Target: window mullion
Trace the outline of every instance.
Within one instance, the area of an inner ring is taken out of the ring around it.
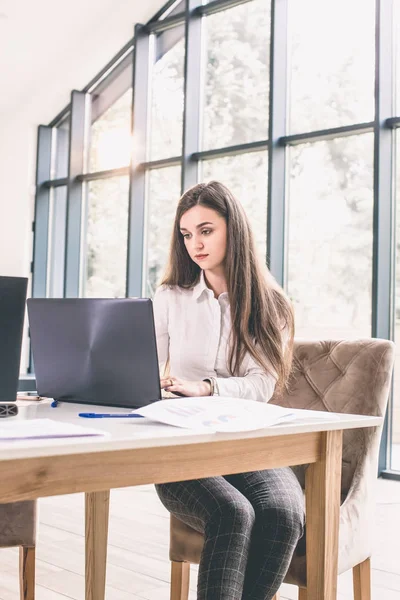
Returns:
[[[148,107],[150,48],[150,35],[143,25],[136,25],[134,42],[133,77],[133,93],[132,122],[133,146],[130,168],[128,239],[127,278],[127,296],[141,297],[143,293],[143,285],[145,230],[145,206],[146,184],[146,171],[139,166],[146,161],[147,155],[148,119]]]
[[[38,129],[37,154],[36,187],[34,228],[33,260],[32,271],[32,297],[45,297],[47,294],[47,277],[49,230],[50,196],[51,190],[42,184],[51,178],[52,150],[52,128],[48,126],[40,125]]]
[[[384,126],[385,120],[393,116],[393,74],[392,70],[393,60],[393,0],[376,0],[376,30],[375,97],[374,146],[374,205],[373,228],[373,268],[372,291],[372,336],[387,339],[394,339],[394,303],[393,299],[394,289],[394,236],[393,191],[392,181],[394,164],[393,149],[393,130]],[[379,472],[387,468],[388,433],[391,420],[392,400],[385,420],[379,459]]]
[[[377,0],[377,14],[376,67],[374,141],[374,243],[372,311],[372,336],[388,339],[393,337],[392,327],[393,323],[392,309],[394,304],[391,300],[393,276],[393,189],[392,185],[394,160],[393,153],[393,130],[384,126],[385,120],[393,116],[393,76],[392,72],[393,54],[392,25],[393,3],[389,0]]]
[[[76,90],[71,93],[71,113],[67,192],[67,212],[66,235],[64,297],[79,297],[81,289],[81,250],[82,240],[84,200],[83,196],[86,185],[76,177],[85,171],[85,158],[87,143],[87,127],[90,122],[90,95]]]
[[[267,223],[267,263],[273,275],[280,284],[284,286],[285,274],[285,160],[286,149],[280,144],[280,140],[286,133],[287,58],[287,0],[272,0],[271,11],[270,73],[269,131],[269,157],[268,200]]]
[[[181,188],[182,193],[188,188],[196,184],[198,179],[198,161],[194,160],[192,155],[200,150],[200,134],[199,130],[201,95],[201,31],[202,17],[193,11],[199,6],[199,0],[186,0],[185,42],[184,93],[184,103],[183,130]]]

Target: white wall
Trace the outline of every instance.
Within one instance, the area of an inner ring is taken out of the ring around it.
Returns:
[[[32,243],[32,237],[29,231],[33,213],[34,193],[34,181],[35,143],[36,133],[34,124],[29,122],[29,117],[23,118],[0,121],[0,129],[1,133],[0,142],[0,275],[28,275]]]
[[[69,102],[71,89],[82,89],[132,36],[135,22],[145,23],[165,4],[165,0],[148,0],[141,2],[134,0],[98,0],[72,1],[67,5],[48,0],[36,0],[34,13],[14,16],[8,26],[9,40],[13,39],[11,30],[16,27],[15,49],[8,47],[7,60],[3,54],[0,66],[0,82],[5,83],[2,93],[0,121],[0,275],[28,276],[32,252],[31,223],[33,219],[37,128],[39,124],[48,124]],[[14,71],[12,61],[15,61],[15,78],[11,77]],[[47,22],[45,11],[50,10]]]

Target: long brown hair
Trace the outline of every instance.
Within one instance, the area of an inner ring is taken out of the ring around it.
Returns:
[[[291,368],[294,330],[294,315],[291,303],[266,266],[262,265],[257,256],[253,235],[248,219],[241,205],[231,192],[220,182],[212,181],[196,185],[185,192],[180,199],[177,207],[170,249],[169,263],[162,284],[184,288],[192,288],[199,280],[201,269],[189,256],[180,229],[180,222],[183,214],[193,207],[199,205],[212,209],[225,219],[227,226],[227,249],[225,261],[225,270],[230,304],[232,327],[228,365],[231,375],[236,375],[247,351],[266,372],[273,372],[278,376],[277,389],[281,391],[286,387]]]

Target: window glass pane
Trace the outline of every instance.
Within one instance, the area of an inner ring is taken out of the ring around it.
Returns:
[[[392,446],[392,455],[391,468],[400,471],[400,355],[399,357],[400,348],[399,344],[400,340],[400,131],[396,129],[396,246],[395,279],[395,330],[396,358],[394,370],[393,385],[394,389],[393,398]]]
[[[93,181],[88,184],[88,207],[86,241],[86,264],[84,286],[84,295],[88,297],[124,297],[126,293],[128,215],[129,181],[128,177],[112,177],[114,178]]]
[[[153,169],[148,172],[147,199],[147,261],[145,273],[146,280],[145,293],[146,297],[152,297],[162,277],[167,262],[176,207],[180,196],[180,167],[174,166],[160,169]]]
[[[217,180],[227,186],[242,204],[250,221],[258,249],[263,260],[265,263],[266,251],[267,201],[268,189],[268,152],[256,152],[215,159],[202,162],[202,177],[203,181]]]
[[[68,176],[68,162],[69,140],[70,120],[69,116],[65,121],[56,128],[55,137],[55,169],[54,178],[64,178]]]
[[[180,155],[182,151],[183,96],[184,92],[184,61],[185,49],[184,26],[180,26],[154,37],[154,63],[151,80],[151,108],[150,147],[149,159],[153,160]]]
[[[51,199],[51,204],[49,228],[48,267],[48,277],[47,292],[49,297],[55,298],[64,296],[64,275],[66,228],[67,200],[67,186],[52,188]]]
[[[127,166],[129,165],[131,148],[131,121],[132,89],[129,89],[109,108],[92,124],[91,129],[88,167],[90,172],[99,171]]]
[[[268,138],[269,49],[270,3],[265,0],[256,0],[206,17],[205,24],[206,51],[205,56],[205,90],[203,124],[203,149],[221,147],[260,140]]]
[[[288,227],[288,290],[296,311],[296,336],[320,339],[329,338],[335,339],[365,337],[371,336],[372,241],[373,237],[373,137],[371,133],[358,136],[349,137],[293,147],[289,152],[290,164]]]
[[[164,10],[164,11],[162,15],[159,19],[160,20],[164,20],[165,18],[170,17],[183,12],[185,11],[185,0],[176,0],[168,9]]]
[[[400,0],[396,0],[394,4],[394,29],[395,51],[395,93],[396,97],[395,110],[396,116],[400,116]]]
[[[333,2],[321,2],[321,0],[289,0],[289,38],[291,46],[289,53],[289,125],[290,133],[305,132],[361,122],[373,121],[374,116],[374,34],[375,0],[337,0]]]

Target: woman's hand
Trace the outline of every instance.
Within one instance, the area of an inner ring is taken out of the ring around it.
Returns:
[[[207,381],[187,381],[171,376],[167,378],[161,378],[161,388],[176,395],[181,396],[197,397],[200,396],[209,396],[211,392],[211,384]]]

